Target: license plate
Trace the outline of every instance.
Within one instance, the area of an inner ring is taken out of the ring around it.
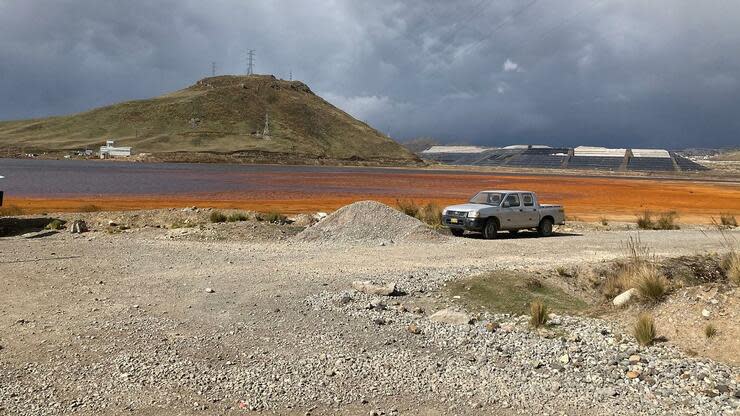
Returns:
[[[456,218],[451,218],[450,221],[450,223],[456,223],[454,224],[458,223],[458,219]]]

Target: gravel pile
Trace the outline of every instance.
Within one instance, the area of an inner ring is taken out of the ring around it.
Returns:
[[[317,224],[305,230],[296,237],[300,241],[335,243],[389,243],[405,241],[427,241],[435,239],[441,240],[445,237],[434,231],[420,221],[377,201],[361,201],[343,207],[328,216]]]

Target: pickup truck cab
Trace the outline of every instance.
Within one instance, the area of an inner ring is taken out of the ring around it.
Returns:
[[[471,231],[482,232],[484,237],[488,239],[496,238],[498,231],[503,230],[513,233],[526,229],[536,229],[540,236],[551,236],[555,224],[565,224],[564,209],[559,205],[540,204],[534,192],[515,190],[488,190],[477,193],[468,203],[446,207],[443,211],[443,224],[456,236],[462,236],[466,230]]]

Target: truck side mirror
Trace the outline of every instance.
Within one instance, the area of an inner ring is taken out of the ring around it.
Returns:
[[[509,201],[504,201],[502,205],[502,207],[510,207],[510,205]]]

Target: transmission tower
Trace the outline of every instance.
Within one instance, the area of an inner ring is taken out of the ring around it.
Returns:
[[[289,81],[292,81],[292,70],[290,70],[289,73]]]
[[[265,125],[263,131],[263,137],[268,138],[269,138],[269,113],[266,112],[265,119]]]
[[[214,61],[215,62],[211,62],[211,72],[213,77],[215,77],[216,73],[216,62]]]
[[[254,74],[253,70],[254,66],[254,60],[255,50],[250,49],[247,53],[247,75],[252,75]]]

